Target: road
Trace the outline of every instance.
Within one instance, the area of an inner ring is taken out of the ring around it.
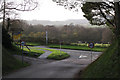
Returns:
[[[89,51],[72,50],[65,49],[61,49],[61,50],[66,52],[71,55],[70,56],[70,57],[66,59],[62,60],[50,60],[43,58],[45,59],[41,58],[36,58],[24,57],[24,60],[27,61],[31,62],[32,65],[19,70],[5,76],[2,77],[7,78],[74,78],[74,77],[79,71],[84,69],[85,67],[93,61],[100,56],[101,52],[92,52],[92,61],[91,60],[91,52]],[[16,56],[17,58],[21,58],[20,56]],[[42,46],[37,46],[40,47],[44,47]]]

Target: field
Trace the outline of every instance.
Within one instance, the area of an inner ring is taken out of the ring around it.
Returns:
[[[94,48],[90,48],[89,49],[88,44],[83,43],[79,44],[73,43],[70,45],[61,45],[61,48],[65,49],[69,49],[82,50],[90,51],[90,50],[94,51],[98,51],[99,52],[104,51],[108,46],[109,48],[110,44],[97,44],[99,43],[95,44],[95,47]],[[55,48],[60,48],[60,45],[48,45],[48,47]]]
[[[109,47],[111,45],[109,44],[97,43],[95,43],[95,47]],[[88,43],[71,43],[71,45],[82,46],[88,46]]]
[[[70,49],[81,50],[92,51],[90,50],[95,51],[101,52],[104,51],[108,46],[109,48],[110,44],[106,44],[100,43],[102,44],[98,43],[93,44],[95,45],[94,48],[90,48],[88,47],[88,43],[72,43],[69,45],[62,45],[61,48],[66,49]],[[33,46],[40,46],[40,43],[30,42],[26,42],[26,45]],[[48,47],[53,48],[60,48],[60,45],[56,44],[49,44]]]

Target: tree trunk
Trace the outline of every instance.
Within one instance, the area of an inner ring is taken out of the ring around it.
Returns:
[[[117,57],[118,61],[117,59],[118,63],[117,61],[118,65],[118,66],[120,66],[120,1],[118,0],[118,2],[115,2],[115,14],[116,28],[116,36],[118,43],[118,47],[116,51]],[[120,67],[119,67],[118,68],[118,74],[120,74]]]
[[[9,32],[10,22],[10,18],[7,18],[7,32]]]
[[[6,28],[5,27],[5,8],[6,4],[5,0],[4,0],[4,4],[3,13],[3,22],[2,27]]]
[[[116,27],[116,35],[118,39],[120,36],[120,2],[115,2],[115,15]]]

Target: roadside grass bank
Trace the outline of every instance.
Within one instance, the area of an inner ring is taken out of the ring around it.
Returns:
[[[79,50],[92,51],[102,52],[103,51],[107,48],[104,47],[96,47],[96,46],[93,48],[92,49],[87,46],[82,45],[80,46],[68,45],[61,45],[61,48],[64,49],[70,49]],[[48,45],[48,47],[53,48],[60,48],[60,45]]]
[[[30,46],[39,46],[43,44],[36,42],[35,42],[25,42],[25,45]],[[16,43],[14,41],[14,44],[18,45],[16,44],[20,45],[20,42]]]
[[[35,49],[31,49],[29,50],[26,48],[22,49],[24,50],[24,55],[26,56],[35,57],[36,58],[40,56],[42,54],[46,52],[44,51]]]
[[[40,46],[42,44],[40,43],[30,42],[26,42],[26,45],[31,46]]]
[[[70,57],[70,55],[63,51],[52,49],[45,48],[33,47],[29,47],[32,49],[41,50],[39,49],[46,50],[53,52],[46,58],[49,59],[60,60]]]
[[[31,64],[29,64],[25,62],[22,64],[23,63],[19,60],[18,60],[12,56],[13,52],[16,53],[18,53],[16,52],[20,50],[11,51],[13,50],[4,49],[6,48],[2,47],[2,74],[3,76],[11,72],[19,69],[30,65]]]
[[[120,59],[120,55],[119,57],[116,52],[118,48],[118,41],[114,41],[112,45],[105,51],[104,52],[97,60],[92,63],[86,68],[85,69],[82,73],[80,71],[79,77],[82,78],[120,78],[119,69],[119,64],[118,60]]]
[[[52,51],[52,52],[47,58],[47,59],[51,59],[60,60],[70,57],[70,55],[63,51],[51,49],[47,49],[50,51]]]
[[[26,47],[26,46],[23,47],[23,51],[22,51],[22,48],[19,47],[19,46],[16,46],[15,44],[13,44],[14,45],[14,49],[15,51],[12,52],[12,54],[16,54],[16,55],[22,55],[22,52],[24,56],[35,57],[35,58],[39,57],[41,54],[45,53],[45,51],[42,51],[42,50],[36,50],[36,49],[30,48],[30,46],[28,46]],[[28,48],[30,48],[30,50]],[[29,47],[27,48],[27,47]]]

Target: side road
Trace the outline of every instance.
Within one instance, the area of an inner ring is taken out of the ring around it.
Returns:
[[[79,73],[77,72],[84,69],[87,65],[91,63],[91,57],[90,53],[92,52],[88,51],[84,51],[76,50],[60,49],[68,53],[69,55],[70,53],[70,57],[66,59],[62,60],[50,60],[43,58],[36,58],[24,57],[24,60],[30,62],[32,65],[25,68],[19,70],[8,75],[2,77],[7,78],[74,78],[75,74]],[[101,52],[93,52],[92,57],[93,61],[94,60],[98,57],[100,56]],[[20,59],[21,59],[21,56],[15,56]],[[86,56],[84,57],[78,58],[82,55],[82,56]],[[42,46],[38,46],[36,47],[40,47]]]

